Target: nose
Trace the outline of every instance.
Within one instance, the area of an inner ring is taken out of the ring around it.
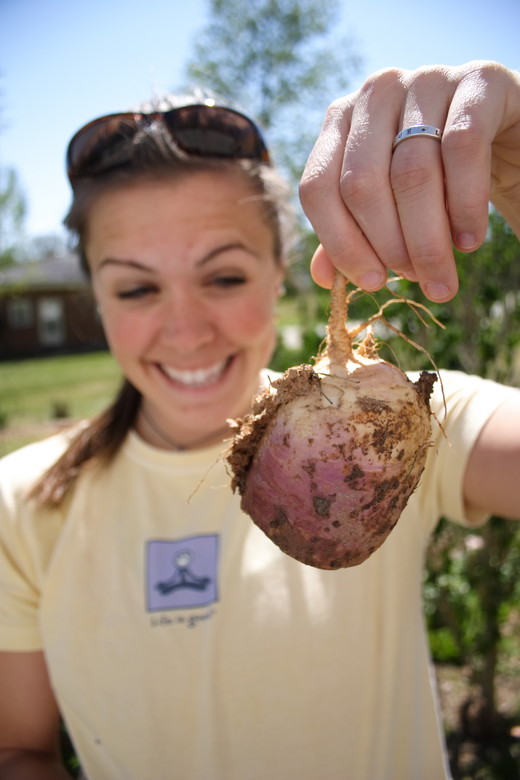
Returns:
[[[213,340],[215,332],[215,326],[209,313],[203,303],[197,300],[195,297],[180,291],[171,295],[164,301],[161,312],[161,341],[168,346],[173,347],[180,352],[190,352],[207,345]]]

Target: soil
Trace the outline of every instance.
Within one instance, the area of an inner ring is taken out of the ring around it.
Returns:
[[[497,708],[500,715],[493,728],[483,717],[476,689],[471,683],[471,671],[469,667],[438,664],[435,669],[439,690],[440,701],[447,739],[451,770],[454,780],[520,780],[520,675],[513,665],[498,675],[496,681]]]

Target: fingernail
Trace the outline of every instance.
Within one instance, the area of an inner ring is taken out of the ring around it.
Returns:
[[[465,251],[469,251],[477,248],[477,243],[476,239],[474,235],[470,233],[462,233],[457,236],[456,244],[459,249]]]
[[[384,284],[385,280],[384,276],[378,272],[369,272],[359,277],[358,282],[359,286],[364,289],[369,290],[375,290],[379,288]]]
[[[451,293],[447,285],[440,283],[435,283],[426,283],[424,286],[425,295],[432,300],[437,300],[441,301],[445,300],[450,297]]]

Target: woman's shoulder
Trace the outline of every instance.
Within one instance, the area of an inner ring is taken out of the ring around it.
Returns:
[[[72,440],[85,423],[79,423],[45,438],[26,445],[6,455],[0,459],[0,487],[2,492],[11,489],[27,488],[39,479],[64,453]]]
[[[462,371],[441,369],[437,373],[437,380],[434,385],[431,401],[432,411],[441,418],[464,414],[481,415],[485,418],[509,397],[518,392],[518,388],[498,383],[490,379],[466,373]],[[414,382],[419,378],[420,372],[407,372],[408,377]]]

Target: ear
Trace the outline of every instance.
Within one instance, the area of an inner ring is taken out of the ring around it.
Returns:
[[[286,273],[285,269],[281,266],[277,266],[274,282],[274,288],[276,292],[276,297],[277,299],[281,297],[286,293],[285,280]]]

